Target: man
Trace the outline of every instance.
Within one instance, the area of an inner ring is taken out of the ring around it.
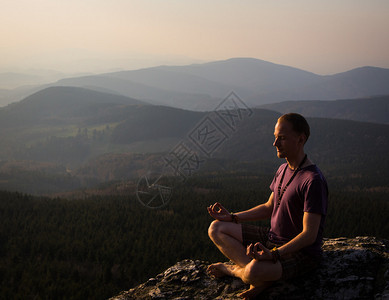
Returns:
[[[270,186],[271,194],[267,202],[250,209],[236,213],[231,213],[219,203],[210,206],[207,211],[215,219],[211,224],[208,231],[209,236],[213,242],[224,255],[231,260],[233,264],[219,263],[212,264],[208,268],[208,273],[216,277],[226,276],[233,276],[241,278],[245,283],[250,284],[250,288],[239,296],[246,299],[257,295],[273,282],[282,279],[286,279],[300,275],[317,267],[321,256],[321,248],[325,218],[327,209],[328,190],[326,180],[317,166],[310,161],[304,151],[304,146],[310,135],[309,125],[302,115],[291,113],[280,117],[276,123],[274,133],[275,139],[273,145],[277,150],[277,156],[286,160],[284,164],[280,166]],[[240,223],[246,221],[256,221],[270,219],[270,229]]]

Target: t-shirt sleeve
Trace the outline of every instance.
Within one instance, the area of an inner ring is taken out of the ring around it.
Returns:
[[[270,185],[270,187],[269,185],[271,191],[274,192],[276,188],[275,186],[277,178],[280,174],[282,172],[282,168],[285,167],[285,164],[284,164],[280,166],[275,175]]]
[[[270,189],[273,193],[275,189],[275,186],[276,176],[275,176],[272,181],[270,185]]]
[[[325,182],[319,178],[314,178],[308,185],[305,194],[304,208],[304,212],[308,212],[326,215],[327,213],[328,191],[327,186]]]

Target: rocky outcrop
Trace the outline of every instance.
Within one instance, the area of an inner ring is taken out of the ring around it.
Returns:
[[[344,238],[326,239],[323,246],[324,252],[324,259],[320,269],[303,277],[286,281],[278,281],[260,295],[260,299],[389,299],[389,241],[372,237],[357,237],[355,238]],[[209,263],[197,260],[186,260],[179,262],[162,273],[142,284],[128,291],[123,292],[110,300],[148,299],[239,299],[238,294],[249,287],[239,279],[230,277],[219,279],[210,278],[206,273],[206,269]]]

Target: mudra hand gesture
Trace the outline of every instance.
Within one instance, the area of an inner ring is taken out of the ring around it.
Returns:
[[[229,222],[232,221],[232,217],[229,211],[223,207],[220,203],[216,202],[216,203],[206,208],[211,216],[215,219],[221,221],[225,221]]]
[[[258,242],[254,244],[252,243],[249,245],[247,247],[246,255],[258,261],[263,260],[272,260],[273,258],[273,256],[270,250],[268,249],[259,242]]]

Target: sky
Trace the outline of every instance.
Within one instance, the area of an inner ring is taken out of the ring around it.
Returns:
[[[47,69],[65,72],[100,72],[147,67],[164,64],[179,65],[228,59],[234,57],[251,57],[302,69],[322,75],[338,73],[362,66],[373,66],[389,68],[389,0],[180,0],[0,0],[0,72],[20,72],[33,69]]]

